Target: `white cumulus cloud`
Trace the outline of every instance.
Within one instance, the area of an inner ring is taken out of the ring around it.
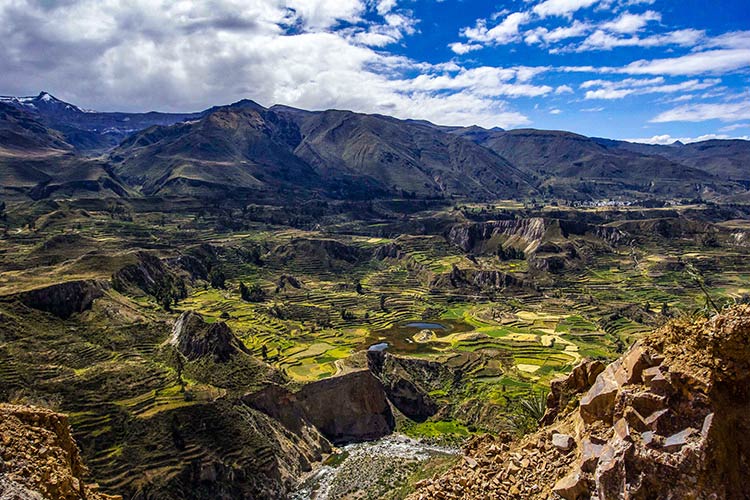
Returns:
[[[731,139],[750,140],[749,136],[732,137],[725,134],[707,134],[695,137],[673,137],[667,133],[646,138],[625,139],[625,141],[630,142],[654,145],[670,145],[679,142],[686,144],[718,139],[723,140]]]
[[[506,44],[512,41],[519,39],[519,27],[530,19],[530,14],[523,12],[516,12],[508,15],[498,25],[488,29],[486,20],[478,20],[474,27],[466,28],[462,31],[462,35],[472,41],[497,44]]]
[[[719,74],[733,71],[750,66],[750,49],[720,49],[694,53],[678,57],[635,61],[616,71],[636,75],[694,75],[715,73]]]
[[[750,101],[743,101],[732,103],[702,103],[677,107],[659,114],[649,121],[653,123],[678,122],[699,122],[711,120],[718,120],[730,122],[745,120],[750,119]]]
[[[455,53],[461,55],[474,51],[482,49],[484,45],[478,44],[464,43],[460,42],[457,42],[449,44],[449,48]]]
[[[597,3],[598,0],[547,0],[533,7],[533,12],[543,18],[550,16],[556,16],[569,17],[574,13],[581,9],[590,7]]]
[[[510,127],[529,124],[529,118],[512,108],[505,98],[545,95],[553,89],[528,81],[529,70],[467,71],[451,62],[431,64],[379,50],[416,33],[417,20],[394,1],[346,0],[213,0],[209,2],[185,0],[67,0],[63,2],[44,2],[37,0],[0,0],[0,38],[3,42],[0,82],[2,93],[25,95],[44,89],[84,107],[105,110],[141,111],[155,109],[165,111],[192,111],[249,97],[264,105],[283,104],[309,109],[337,108],[452,124]],[[450,83],[429,85],[413,75]],[[491,80],[500,83],[495,89],[488,85]]]
[[[585,94],[585,99],[620,99],[632,95],[640,95],[658,93],[665,94],[683,92],[689,92],[708,89],[720,83],[719,79],[708,79],[702,80],[694,79],[665,85],[663,77],[648,79],[636,79],[630,78],[620,81],[592,80],[581,83],[581,88],[588,89]]]
[[[640,30],[650,22],[655,21],[661,21],[661,13],[650,10],[640,14],[634,14],[627,12],[622,14],[616,19],[602,24],[601,28],[608,31],[627,34],[634,33]]]

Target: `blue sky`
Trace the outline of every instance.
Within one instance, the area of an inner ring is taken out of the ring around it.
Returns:
[[[712,137],[750,137],[750,8],[745,0],[520,0],[500,2],[457,0],[143,0],[0,0],[0,94],[16,95],[34,94],[43,89],[83,107],[105,110],[141,110],[190,111],[249,97],[265,105],[279,103],[310,109],[336,108],[429,120],[440,124],[563,129],[589,135],[663,143]]]
[[[748,104],[750,84],[750,23],[750,5],[741,0],[719,2],[691,1],[594,2],[584,1],[557,2],[556,14],[553,2],[478,2],[445,0],[435,9],[433,2],[413,2],[414,16],[421,19],[419,33],[398,48],[402,54],[436,63],[451,58],[465,68],[530,66],[550,68],[532,82],[565,90],[537,97],[513,99],[512,104],[532,121],[534,127],[571,130],[588,135],[602,135],[618,138],[651,138],[655,136],[690,138],[711,134],[733,136],[750,135]],[[723,68],[687,69],[677,59],[713,49],[712,40],[732,33],[735,38],[722,49],[741,49],[739,63]],[[598,71],[564,72],[565,67],[623,68],[637,60],[673,59],[672,67],[643,74],[602,73]],[[694,121],[707,116],[668,115],[677,107],[689,111],[691,105],[744,103],[744,115],[732,108],[717,111],[715,119]],[[472,30],[478,26],[488,29],[487,34]],[[667,137],[659,137],[660,142],[668,142]]]

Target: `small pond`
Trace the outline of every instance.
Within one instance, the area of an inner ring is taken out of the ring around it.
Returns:
[[[438,338],[451,334],[470,331],[474,328],[470,325],[458,320],[442,319],[438,321],[427,321],[413,320],[402,322],[388,329],[370,332],[360,348],[364,349],[381,351],[387,348],[389,352],[400,353],[422,353],[437,352],[431,342],[416,342],[413,338],[423,330],[430,330]]]
[[[409,328],[425,329],[434,330],[446,330],[449,328],[444,325],[440,323],[430,322],[410,322],[402,326]]]

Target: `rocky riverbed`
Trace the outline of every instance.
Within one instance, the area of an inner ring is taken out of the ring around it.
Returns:
[[[302,479],[296,492],[290,497],[294,500],[324,500],[345,499],[396,498],[396,489],[410,482],[409,478],[417,474],[421,468],[433,462],[437,465],[450,463],[460,450],[456,448],[432,445],[398,434],[393,434],[376,441],[351,444],[342,447],[322,465]]]

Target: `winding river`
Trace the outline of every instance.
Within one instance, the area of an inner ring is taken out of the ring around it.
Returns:
[[[376,484],[391,481],[398,475],[398,467],[406,469],[434,457],[455,455],[460,452],[458,448],[431,445],[400,434],[393,434],[376,441],[351,444],[341,447],[335,457],[335,465],[321,465],[302,479],[297,489],[291,496],[291,500],[333,500],[359,489],[366,490]]]

